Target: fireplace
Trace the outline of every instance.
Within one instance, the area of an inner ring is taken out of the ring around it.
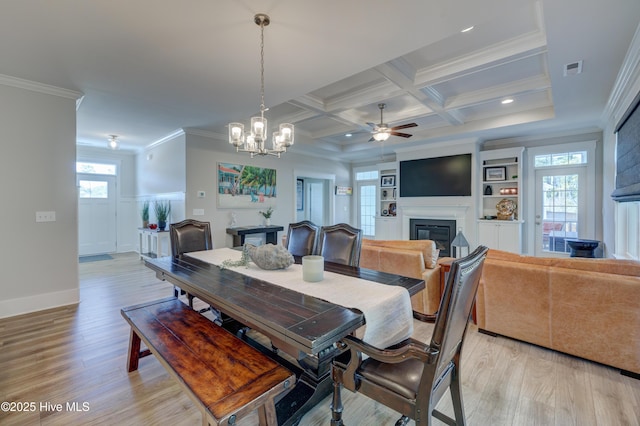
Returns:
[[[409,236],[411,240],[429,239],[435,241],[436,248],[440,250],[439,257],[456,257],[455,248],[450,245],[455,237],[456,220],[428,219],[410,219],[410,234]]]

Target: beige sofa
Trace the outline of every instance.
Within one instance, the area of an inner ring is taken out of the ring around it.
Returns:
[[[608,259],[562,258],[540,258],[525,256],[494,250],[490,250],[485,261],[476,302],[477,325],[480,330],[510,337],[615,367],[636,374],[640,374],[640,262]]]
[[[437,249],[433,240],[374,240],[364,239],[362,244],[360,260],[360,267],[421,279],[425,280],[425,290],[411,297],[413,310],[424,314],[433,314],[438,310],[440,299],[440,269]]]

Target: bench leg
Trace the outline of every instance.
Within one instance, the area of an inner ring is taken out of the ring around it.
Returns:
[[[127,371],[130,372],[137,370],[139,362],[140,354],[141,339],[135,332],[132,327],[130,332],[129,351],[127,362]]]
[[[276,411],[275,407],[275,403],[273,398],[269,398],[263,405],[258,408],[259,422],[259,426],[277,426],[278,424]]]

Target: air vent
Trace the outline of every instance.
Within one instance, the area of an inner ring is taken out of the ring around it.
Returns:
[[[582,71],[582,60],[579,61],[567,64],[565,64],[564,69],[564,75],[565,77],[580,74]]]

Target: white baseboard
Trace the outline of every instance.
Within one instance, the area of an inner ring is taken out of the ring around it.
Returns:
[[[5,318],[34,312],[53,308],[75,304],[79,304],[79,288],[75,288],[66,290],[41,294],[25,297],[6,300],[0,300],[0,318]]]

